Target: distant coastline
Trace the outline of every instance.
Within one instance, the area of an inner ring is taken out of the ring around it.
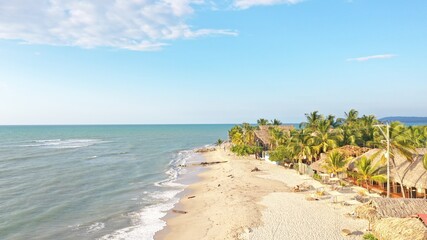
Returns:
[[[382,122],[389,122],[398,121],[406,124],[419,123],[427,123],[427,117],[417,117],[399,116],[389,116],[391,117],[386,117],[379,119]]]

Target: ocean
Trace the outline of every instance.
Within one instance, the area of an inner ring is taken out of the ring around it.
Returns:
[[[152,239],[155,233],[166,225],[161,219],[179,200],[177,194],[181,193],[196,172],[191,168],[180,168],[180,164],[202,161],[202,157],[192,150],[215,143],[218,138],[225,139],[232,125],[131,125],[127,126],[0,126],[0,239],[10,240],[33,239]]]

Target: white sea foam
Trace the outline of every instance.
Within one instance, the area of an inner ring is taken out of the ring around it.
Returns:
[[[87,231],[88,233],[93,232],[99,231],[100,230],[104,228],[105,228],[105,223],[101,222],[96,222],[87,227]]]
[[[99,239],[106,240],[114,240],[118,239],[135,240],[144,240],[153,239],[156,232],[162,229],[166,224],[161,218],[167,214],[167,211],[171,209],[179,200],[178,198],[174,198],[171,202],[166,203],[162,203],[146,207],[141,212],[137,213],[130,214],[135,218],[134,221],[138,223],[137,225],[125,228],[118,230],[111,234],[106,235]]]
[[[91,146],[95,144],[101,143],[102,141],[98,139],[69,139],[65,140],[59,139],[49,139],[47,140],[35,140],[28,144],[20,145],[22,147],[37,147],[55,149],[69,149],[85,147]]]
[[[101,238],[103,240],[113,240],[124,239],[131,240],[142,239],[146,240],[154,238],[155,233],[161,230],[166,226],[166,222],[161,219],[166,215],[169,210],[173,208],[175,204],[179,202],[178,194],[183,191],[186,185],[175,182],[183,171],[182,166],[186,164],[187,160],[192,158],[194,155],[194,151],[180,151],[177,155],[169,164],[170,168],[166,172],[168,178],[162,181],[155,183],[155,185],[165,189],[153,192],[144,191],[143,194],[146,196],[141,198],[153,203],[153,205],[146,206],[139,212],[134,212],[127,215],[131,218],[133,225],[129,227],[118,230]]]

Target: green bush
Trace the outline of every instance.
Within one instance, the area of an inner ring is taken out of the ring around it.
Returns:
[[[363,235],[363,239],[368,240],[379,240],[371,233],[367,233]]]
[[[313,178],[314,179],[318,181],[321,181],[322,179],[320,175],[316,173],[314,173]]]
[[[270,155],[269,159],[272,161],[284,161],[284,160],[289,158],[290,154],[288,148],[287,148],[284,146],[280,146],[275,149],[275,150],[270,152],[269,157]]]
[[[260,153],[262,151],[262,147],[257,146],[253,146],[242,144],[240,145],[234,145],[231,147],[231,151],[235,153],[239,156],[246,156],[252,154]]]

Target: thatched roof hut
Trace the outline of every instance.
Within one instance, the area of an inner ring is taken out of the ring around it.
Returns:
[[[364,218],[368,219],[367,213],[373,208],[376,212],[375,219],[388,218],[404,218],[413,216],[422,213],[427,213],[427,199],[405,199],[401,198],[397,199],[393,198],[375,198],[363,205],[356,208],[356,213],[360,218]]]
[[[391,164],[390,166],[390,173],[392,181],[399,183],[407,187],[414,187],[420,189],[427,189],[427,171],[424,169],[422,161],[424,154],[427,154],[427,148],[422,148],[414,150],[412,161],[408,161],[405,157],[400,154],[396,152],[394,153],[396,168],[395,170]],[[365,156],[369,158],[373,158],[375,164],[376,163],[381,160],[382,156],[385,154],[385,150],[379,149],[372,149],[358,157],[353,160],[349,165],[349,169],[355,171],[355,161],[358,161],[361,157]],[[403,178],[402,184],[399,179],[400,178],[396,177],[398,172]]]
[[[373,232],[375,236],[379,239],[388,239],[411,240],[423,240],[427,239],[427,229],[423,223],[419,219],[415,218],[385,218],[374,222],[373,227]]]
[[[408,187],[415,187],[421,189],[427,189],[427,170],[423,166],[423,157],[426,153],[426,149],[417,149],[413,156],[413,162],[407,161],[402,155],[396,155],[395,159],[396,167],[397,165],[397,170],[403,178],[403,182],[402,184]],[[395,169],[392,169],[391,171],[392,177],[395,173]],[[393,180],[400,183],[398,179],[396,178]]]
[[[274,128],[275,127],[283,131],[284,132],[288,132],[294,129],[294,126],[292,125],[280,125],[276,126],[268,125],[259,126],[259,127],[260,128],[254,131],[255,136],[255,140],[257,141],[263,146],[268,149],[269,148],[271,147],[271,137],[269,131],[270,128]]]
[[[345,145],[345,146],[340,147],[333,150],[331,151],[337,151],[343,154],[346,158],[359,156],[369,151],[370,150],[369,148],[354,146],[349,145]],[[322,153],[319,160],[311,164],[310,167],[318,172],[325,172],[325,170],[323,167],[325,164],[327,157],[327,153]],[[351,163],[349,161],[348,165]]]

